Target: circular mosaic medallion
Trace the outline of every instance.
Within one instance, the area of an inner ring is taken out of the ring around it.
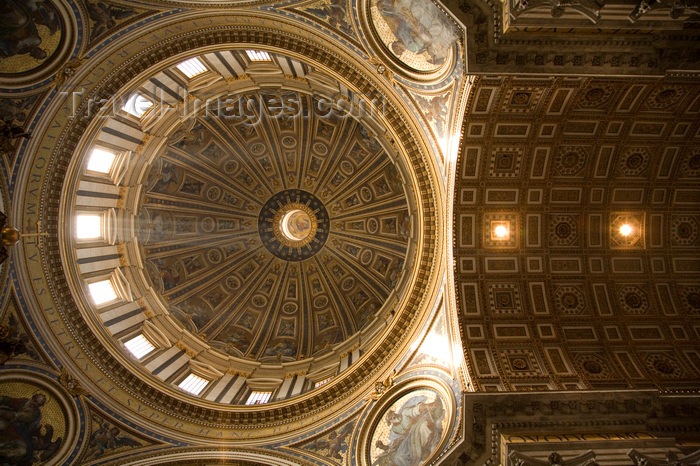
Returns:
[[[214,201],[218,199],[221,193],[221,189],[217,187],[211,187],[207,192],[207,197],[210,201]]]
[[[253,155],[260,155],[264,153],[265,151],[265,145],[261,143],[256,143],[251,146],[250,151]]]
[[[21,370],[15,370],[11,373],[3,372],[0,376],[0,411],[3,419],[0,423],[0,460],[2,465],[25,465],[68,464],[67,458],[74,446],[78,431],[78,413],[74,402],[65,390],[48,377]],[[66,384],[75,387],[75,380],[69,376]]]
[[[0,75],[15,75],[32,72],[52,62],[61,51],[65,39],[64,32],[65,28],[62,15],[55,5],[51,1],[35,2],[26,2],[15,0],[6,0],[1,8],[0,27],[3,31],[2,46],[2,59],[0,63]]]
[[[226,279],[225,283],[229,288],[234,290],[240,287],[240,282],[237,277],[230,276]]]
[[[319,155],[323,156],[327,154],[328,152],[328,147],[324,144],[318,142],[313,145],[313,150]]]
[[[561,161],[562,166],[566,168],[570,168],[575,167],[578,163],[578,156],[579,155],[574,152],[569,152],[562,156]]]
[[[667,89],[658,93],[655,98],[655,101],[659,103],[666,103],[674,99],[676,95],[676,91],[673,89]]]
[[[419,0],[372,0],[370,11],[372,25],[380,41],[391,55],[405,66],[418,71],[427,72],[436,70],[447,61],[458,38],[458,30],[448,16],[439,8],[432,3]]]
[[[216,225],[216,224],[215,220],[211,217],[207,217],[202,220],[201,224],[202,228],[203,231],[208,233],[213,231]]]
[[[577,296],[572,293],[566,293],[562,295],[562,303],[565,307],[570,308],[574,308],[578,306],[579,302]]]
[[[693,231],[692,226],[687,222],[681,222],[677,227],[677,233],[679,237],[685,239],[691,236],[691,235]]]
[[[369,436],[368,449],[369,459],[365,464],[378,465],[389,465],[402,464],[411,465],[428,464],[433,454],[438,450],[443,439],[446,435],[450,418],[450,408],[446,398],[439,392],[433,388],[421,387],[409,391],[400,396],[382,410]],[[401,458],[403,462],[397,463],[396,458]]]
[[[700,169],[700,155],[696,154],[690,158],[688,164],[691,169],[695,170]]]
[[[690,307],[694,309],[700,309],[700,293],[696,292],[691,292],[686,295],[686,300]]]
[[[372,218],[368,221],[368,231],[373,234],[377,232],[378,228],[378,223],[376,219]]]
[[[300,190],[285,190],[274,195],[267,201],[261,210],[258,219],[258,232],[263,243],[268,250],[277,257],[289,261],[302,261],[315,255],[324,245],[328,236],[330,227],[329,217],[326,209],[322,202],[311,193]]]
[[[218,263],[221,261],[222,257],[220,251],[216,249],[213,249],[208,252],[208,256],[209,260],[213,263]]]

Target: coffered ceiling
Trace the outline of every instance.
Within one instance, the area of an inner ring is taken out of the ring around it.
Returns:
[[[697,254],[700,243],[700,148],[700,87],[694,79],[530,78],[483,76],[474,83],[464,121],[461,151],[456,177],[454,222],[455,282],[464,347],[478,390],[544,390],[645,387],[692,388],[700,373],[700,355],[696,344],[700,331],[696,318],[700,310],[700,259]],[[509,236],[500,240],[492,230],[501,223],[511,227]],[[633,228],[629,237],[619,233],[623,223]]]

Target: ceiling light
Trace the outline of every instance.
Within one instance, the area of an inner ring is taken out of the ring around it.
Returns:
[[[625,236],[629,236],[633,231],[633,229],[631,225],[627,224],[623,224],[620,228],[620,231],[621,235]]]
[[[492,222],[492,240],[501,241],[506,241],[510,239],[510,222],[506,221],[501,221],[497,222]]]

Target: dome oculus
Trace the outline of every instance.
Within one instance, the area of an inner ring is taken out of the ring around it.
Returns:
[[[299,261],[307,259],[316,254],[324,245],[328,237],[330,224],[328,213],[322,202],[311,193],[301,190],[291,190],[280,192],[271,197],[265,204],[261,210],[258,219],[258,231],[262,242],[268,251],[279,258],[288,261]]]

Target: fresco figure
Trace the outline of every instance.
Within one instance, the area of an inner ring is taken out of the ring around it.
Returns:
[[[136,11],[117,7],[104,2],[86,2],[87,9],[91,20],[94,21],[92,28],[91,38],[94,38],[109,31],[116,26],[118,22],[136,14]]]
[[[184,174],[184,171],[176,165],[164,161],[159,171],[158,166],[154,166],[149,174],[148,184],[154,183],[150,191],[155,193],[172,194],[176,191]]]
[[[245,352],[250,344],[248,336],[243,332],[239,330],[233,330],[224,337],[223,342],[240,351]]]
[[[348,449],[347,438],[352,432],[353,424],[347,424],[336,431],[332,431],[328,436],[320,438],[304,448],[318,452],[328,450],[327,455],[332,458],[340,460],[344,460],[344,455]]]
[[[268,347],[265,351],[265,356],[276,356],[278,355],[287,357],[291,357],[295,356],[297,351],[296,346],[294,342],[286,341],[279,341],[273,346]]]
[[[322,19],[327,20],[331,27],[337,28],[348,34],[352,34],[352,30],[346,19],[346,9],[345,0],[330,0],[330,2],[318,4],[316,8],[307,8],[306,11],[315,15]]]
[[[0,396],[0,464],[7,465],[30,465],[37,461],[44,461],[52,456],[59,450],[62,441],[61,437],[52,442],[53,432],[53,426],[41,424],[42,414],[41,408],[47,401],[46,395],[42,393],[36,393],[30,398],[17,398],[5,396]]]
[[[280,336],[294,336],[295,330],[295,325],[293,321],[281,320],[280,325],[277,335]]]
[[[444,135],[448,113],[448,109],[447,104],[451,95],[449,93],[442,96],[437,96],[430,98],[423,98],[417,99],[417,101],[423,110],[427,118],[432,122],[435,129],[439,135]]]
[[[142,445],[139,442],[127,436],[120,435],[120,429],[106,422],[91,435],[88,446],[88,454],[92,454],[92,456],[96,458],[101,456],[107,451],[116,449],[120,447],[138,447]]]
[[[25,354],[33,359],[39,359],[39,355],[34,350],[27,335],[22,328],[16,316],[12,313],[9,314],[7,324],[0,323],[0,367],[10,359],[21,354]]]
[[[426,61],[433,65],[439,65],[444,62],[448,54],[448,50],[458,37],[455,30],[444,13],[433,4],[424,0],[378,0],[376,4],[378,11],[395,38],[389,45],[393,53],[399,58],[406,52],[416,55],[426,54]]]
[[[389,444],[384,444],[381,440],[377,440],[376,447],[383,451],[372,464],[372,466],[417,466],[423,463],[437,447],[442,437],[442,423],[445,415],[445,411],[440,397],[436,397],[432,403],[426,396],[420,395],[410,399],[397,411],[390,409],[385,416],[385,421],[391,428],[388,440]]]
[[[0,31],[0,57],[7,58],[16,55],[29,54],[33,59],[43,60],[48,57],[47,51],[41,48],[43,38],[37,27],[39,25],[46,27],[50,36],[60,32],[61,23],[55,8],[50,2],[41,0],[30,2],[24,2],[13,0],[7,0],[0,4],[0,13],[2,17]]]

